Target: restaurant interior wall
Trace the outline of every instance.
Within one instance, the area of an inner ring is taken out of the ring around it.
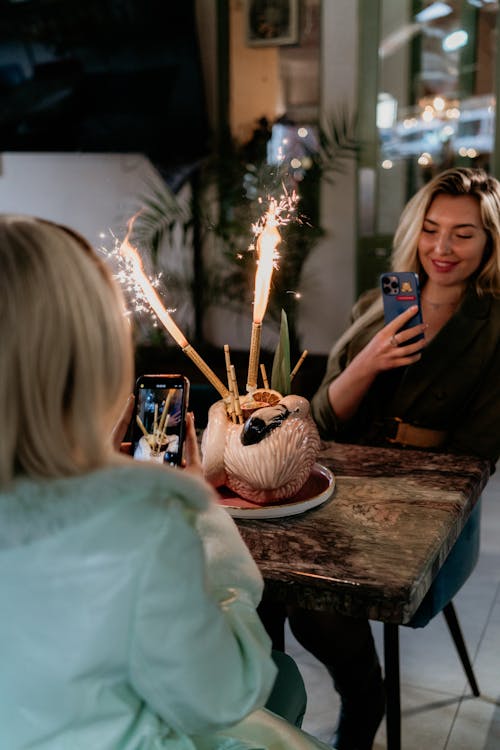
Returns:
[[[121,154],[4,152],[0,156],[0,207],[3,212],[10,211],[40,215],[72,225],[97,245],[103,244],[102,234],[111,229],[124,231],[128,208],[149,180],[155,179],[151,165],[142,154]],[[303,278],[301,311],[299,324],[303,343],[312,353],[327,353],[334,338],[343,328],[354,296],[355,200],[355,167],[350,165],[334,185],[325,184],[322,189],[321,202],[322,221],[326,234],[307,262]],[[358,30],[357,3],[352,0],[323,0],[321,26],[321,114],[327,113],[341,101],[354,109],[357,95],[357,36]],[[199,32],[200,51],[204,72],[208,114],[212,124],[217,116],[216,65],[216,34],[215,3],[211,0],[196,0]],[[227,342],[244,347],[248,331],[234,326],[228,316],[215,319],[206,333],[216,346]]]
[[[306,262],[303,273],[300,327],[303,342],[311,351],[327,353],[335,340],[345,328],[355,296],[355,274],[357,229],[356,200],[356,164],[353,159],[344,164],[341,174],[335,176],[333,182],[323,181],[321,189],[320,222],[326,233]],[[323,0],[320,78],[321,89],[320,100],[320,115],[323,121],[332,113],[343,107],[355,115],[358,107],[359,24],[359,0]]]
[[[358,2],[350,0],[331,0],[311,3],[320,7],[320,40],[317,60],[319,96],[314,111],[314,102],[303,94],[314,90],[314,78],[307,79],[316,64],[314,55],[306,59],[310,51],[284,47],[248,48],[246,44],[244,14],[247,4],[241,0],[232,0],[228,5],[230,12],[230,44],[229,83],[230,93],[228,106],[232,137],[245,137],[252,131],[260,117],[265,116],[271,123],[283,115],[301,123],[306,118],[315,118],[324,124],[332,114],[343,110],[354,114],[357,106],[358,32]],[[325,233],[305,262],[299,290],[300,295],[298,329],[302,345],[312,353],[325,355],[345,326],[354,297],[356,231],[356,179],[355,160],[343,164],[342,172],[334,175],[332,182],[321,181],[319,223]],[[232,315],[231,326],[227,325],[228,311],[214,307],[209,312],[206,323],[212,339],[219,346],[225,343],[238,346],[249,337],[248,314]],[[290,81],[285,79],[288,71],[292,71],[294,91],[290,92]],[[281,81],[275,72],[280,61]],[[283,253],[286,253],[286,233],[284,233]],[[301,11],[308,10],[304,1]]]

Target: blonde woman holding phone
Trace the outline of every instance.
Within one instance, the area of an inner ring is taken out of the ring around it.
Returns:
[[[412,307],[385,324],[381,289],[369,290],[358,300],[352,312],[351,324],[330,352],[325,376],[312,401],[312,413],[323,438],[347,443],[470,454],[490,460],[493,471],[500,452],[500,182],[482,170],[459,168],[444,171],[418,191],[404,209],[394,239],[391,273],[404,272],[419,275],[423,323],[411,323],[419,308]],[[288,611],[291,628],[298,640],[328,668],[341,699],[341,710],[332,744],[338,750],[370,750],[386,707],[383,678],[369,623],[334,613],[316,613],[295,609]],[[421,628],[450,601],[471,572],[478,555],[480,508],[479,503],[410,625]],[[279,633],[286,613],[278,605],[261,610],[269,633]]]
[[[2,667],[0,674],[0,746],[9,750],[78,750],[213,750],[260,748],[310,750],[326,747],[265,708],[276,677],[270,642],[255,611],[264,587],[259,573],[230,516],[218,505],[211,488],[202,480],[194,426],[188,421],[185,470],[133,461],[114,450],[134,405],[128,400],[125,419],[120,416],[133,382],[133,352],[123,299],[106,266],[82,237],[66,227],[24,216],[0,216],[0,407],[3,429],[0,445],[0,571]]]

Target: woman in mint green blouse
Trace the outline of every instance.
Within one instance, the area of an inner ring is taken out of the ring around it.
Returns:
[[[3,427],[0,448],[0,641],[2,652],[0,676],[0,747],[9,750],[269,750],[309,750],[326,747],[264,708],[276,676],[268,638],[255,611],[262,592],[262,579],[235,526],[200,476],[193,423],[189,422],[187,447],[189,471],[143,464],[115,452],[110,436],[132,384],[132,349],[122,298],[105,266],[82,238],[67,228],[25,217],[0,216],[0,410]]]

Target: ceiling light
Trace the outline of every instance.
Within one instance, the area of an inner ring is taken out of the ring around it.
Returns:
[[[385,129],[393,127],[395,123],[397,114],[397,100],[389,94],[385,93],[379,93],[376,111],[376,120],[377,128],[381,129]]]
[[[453,12],[453,8],[445,2],[434,2],[415,15],[415,20],[420,23],[426,23],[446,16]]]
[[[417,23],[406,24],[398,28],[383,39],[380,44],[379,49],[379,55],[381,58],[385,58],[393,54],[411,40],[421,29],[421,25]]]
[[[447,52],[455,51],[463,47],[467,44],[468,40],[468,35],[466,31],[461,29],[448,34],[444,39],[442,45],[443,50]]]

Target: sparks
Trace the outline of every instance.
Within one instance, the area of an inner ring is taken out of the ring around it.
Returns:
[[[288,224],[292,220],[298,199],[297,195],[294,190],[290,196],[286,191],[279,201],[270,197],[268,209],[256,224],[252,225],[252,230],[256,238],[257,264],[255,279],[254,300],[247,383],[247,389],[250,393],[256,387],[259,362],[262,322],[267,308],[273,271],[278,268],[279,254],[277,248],[281,241],[281,237],[278,227]],[[263,203],[261,198],[258,203]]]
[[[115,251],[123,258],[123,265],[117,275],[118,281],[120,281],[120,274],[124,271],[121,281],[125,289],[133,294],[134,299],[139,300],[139,307],[143,304],[151,309],[168,332],[185,353],[205,376],[225,400],[231,395],[228,389],[188,341],[163,304],[155,287],[145,271],[142,260],[137,249],[130,242],[130,238],[137,213],[127,223],[127,232],[124,240],[120,243],[115,243]]]
[[[268,200],[269,208],[260,218],[256,223],[252,224],[252,231],[256,239],[265,229],[271,215],[274,226],[284,226],[288,224],[292,221],[297,221],[298,217],[296,213],[299,197],[294,189],[290,194],[286,191],[281,195],[279,200],[270,197]],[[259,204],[263,205],[264,201],[261,196],[258,200]]]
[[[99,250],[106,258],[113,270],[113,276],[120,286],[126,299],[128,308],[126,313],[129,317],[132,314],[140,315],[145,313],[151,316],[154,325],[157,326],[158,322],[158,318],[155,312],[152,308],[142,288],[134,274],[134,267],[130,260],[123,255],[121,251],[122,242],[110,229],[109,232],[113,240],[113,246],[111,249],[105,246],[101,246]],[[162,277],[161,271],[158,275],[148,277],[149,283],[153,289],[158,289],[160,285]],[[101,233],[101,238],[105,237],[105,233]],[[176,311],[169,308],[169,313]]]
[[[118,251],[125,261],[126,266],[136,297],[144,301],[154,312],[159,320],[181,348],[185,348],[188,344],[188,341],[163,304],[155,287],[146,273],[140,256],[136,248],[131,245],[130,238],[134,222],[137,216],[137,213],[127,222],[127,233]]]
[[[263,318],[267,307],[273,270],[277,270],[279,266],[279,257],[278,246],[282,240],[278,227],[286,225],[296,218],[296,208],[298,200],[298,195],[294,190],[290,195],[286,191],[278,200],[270,197],[268,210],[261,217],[258,222],[252,225],[253,234],[256,239],[257,259],[257,268],[255,281],[253,323],[262,323]],[[259,198],[260,203],[264,202]]]

